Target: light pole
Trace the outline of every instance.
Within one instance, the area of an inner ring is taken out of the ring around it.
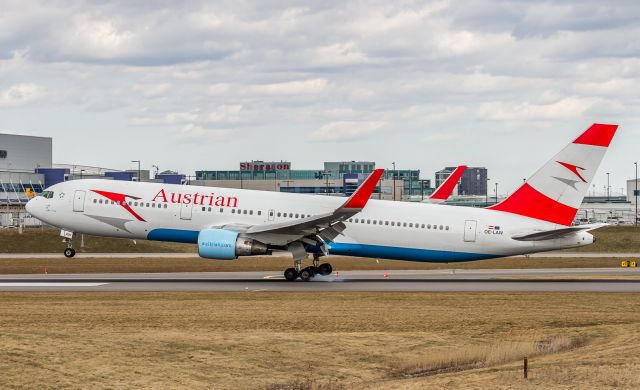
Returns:
[[[607,202],[610,202],[610,183],[609,179],[610,177],[610,173],[608,172],[606,173],[607,177],[607,186],[606,190],[607,196]]]
[[[495,185],[495,202],[497,205],[498,201],[498,182],[496,182]]]
[[[140,182],[141,180],[141,169],[140,164],[141,166],[141,161],[139,160],[133,160],[130,162],[137,163],[138,165],[138,176],[137,181]]]
[[[395,202],[396,198],[396,163],[394,162],[392,162],[393,168],[393,199]]]
[[[637,227],[638,219],[638,196],[640,195],[638,189],[638,162],[634,162],[635,168],[635,188],[634,192],[635,202],[635,214],[634,223]]]
[[[486,180],[485,193],[485,207],[489,206],[488,205],[488,184],[490,180],[490,178],[487,178]]]

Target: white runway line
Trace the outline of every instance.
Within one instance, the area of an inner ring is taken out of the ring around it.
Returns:
[[[79,282],[1,282],[0,287],[96,287],[106,285],[110,283],[101,283]]]

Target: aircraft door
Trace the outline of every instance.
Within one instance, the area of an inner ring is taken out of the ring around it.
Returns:
[[[180,219],[185,220],[191,220],[192,216],[193,204],[191,203],[187,204],[183,203],[181,204],[180,215]]]
[[[275,210],[274,209],[270,209],[268,212],[268,220],[270,221],[274,221],[275,214]]]
[[[84,207],[86,192],[82,190],[76,190],[74,194],[73,207],[73,211],[76,212],[84,212]]]
[[[465,242],[475,242],[476,240],[476,235],[477,221],[473,220],[466,220],[465,222],[464,239]]]

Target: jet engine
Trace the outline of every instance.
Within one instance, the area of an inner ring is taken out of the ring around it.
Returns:
[[[200,257],[211,259],[232,260],[240,256],[261,255],[270,254],[267,245],[249,238],[239,236],[239,233],[230,230],[218,229],[203,229],[198,236],[198,249]]]

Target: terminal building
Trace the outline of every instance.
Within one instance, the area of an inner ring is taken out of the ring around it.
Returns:
[[[125,171],[81,165],[54,164],[52,156],[52,138],[0,133],[0,212],[20,210],[34,194],[39,194],[46,188],[55,184],[69,180],[94,178],[135,181],[150,181],[177,184],[185,184],[185,175],[169,171],[155,174],[153,179],[149,178],[150,174],[148,170],[131,170]]]
[[[336,196],[349,196],[366,178],[375,168],[376,164],[372,161],[357,161],[325,162],[322,169],[292,169],[292,162],[282,161],[277,162],[252,161],[239,163],[239,170],[206,170],[196,171],[196,180],[191,184],[209,186],[311,194],[326,194]],[[433,192],[430,179],[420,179],[420,170],[386,170],[374,193],[375,198],[393,200],[417,200],[428,196]]]

